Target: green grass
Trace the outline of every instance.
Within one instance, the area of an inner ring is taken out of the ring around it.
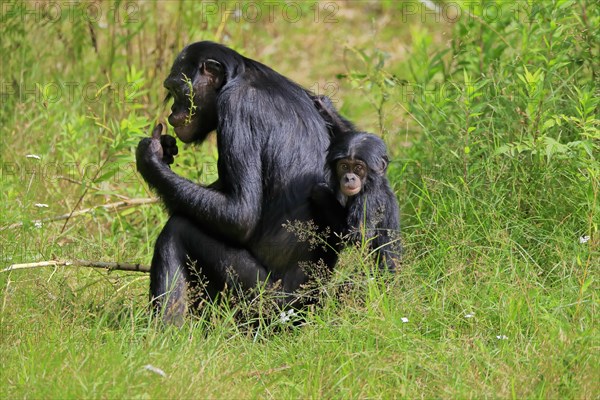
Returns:
[[[328,3],[300,3],[300,20],[282,16],[283,2],[253,22],[197,2],[101,3],[99,21],[61,13],[59,18],[3,10],[0,28],[2,62],[0,122],[0,267],[57,258],[149,263],[153,243],[167,217],[158,203],[118,211],[98,209],[85,215],[36,227],[31,221],[122,200],[153,195],[134,170],[134,147],[168,111],[162,108],[162,82],[176,54],[187,42],[204,39],[218,40],[270,66],[319,93],[331,95],[344,114],[362,128],[384,136],[393,158],[388,175],[401,204],[405,253],[399,273],[391,279],[371,275],[372,264],[364,249],[345,250],[332,281],[323,286],[323,304],[307,311],[302,328],[279,323],[276,312],[265,308],[269,318],[242,323],[239,317],[257,310],[230,297],[187,320],[182,329],[161,327],[148,314],[148,275],[68,267],[34,269],[0,273],[0,398],[593,398],[600,397],[600,335],[598,327],[600,136],[597,59],[600,40],[600,8],[592,1],[583,1],[501,2],[497,16],[492,8],[457,2],[472,14],[453,23],[421,12],[422,3],[409,1]],[[177,173],[204,184],[215,180],[216,151],[213,139],[200,147],[181,147],[174,168]],[[161,369],[166,376],[144,368],[148,365]],[[1,229],[22,220],[24,227]],[[334,10],[335,22],[325,19]]]

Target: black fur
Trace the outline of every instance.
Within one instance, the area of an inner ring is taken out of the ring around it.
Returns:
[[[326,120],[335,136],[328,152],[327,161],[327,169],[328,183],[314,185],[311,195],[317,220],[321,225],[330,226],[339,236],[346,237],[350,243],[361,243],[361,240],[366,240],[376,256],[379,267],[391,271],[396,270],[396,260],[400,259],[401,247],[399,239],[399,209],[397,200],[385,175],[389,163],[385,144],[379,137],[363,132],[351,131],[354,127],[350,122],[342,118],[332,107],[321,100],[321,104],[315,103]],[[340,178],[336,173],[336,164],[338,160],[346,158],[363,161],[368,167],[367,176],[360,193],[351,197],[345,196],[340,190]],[[338,250],[343,247],[343,242],[333,243]]]
[[[160,151],[155,139],[142,139],[136,154],[138,169],[146,181],[161,197],[171,216],[156,243],[151,270],[150,296],[157,310],[165,308],[165,320],[179,322],[185,313],[191,289],[202,287],[211,299],[228,283],[246,289],[280,280],[282,290],[288,295],[287,302],[294,302],[293,294],[309,279],[301,265],[322,260],[331,269],[337,260],[336,252],[322,248],[312,248],[282,225],[288,221],[308,221],[313,219],[309,198],[312,186],[324,179],[323,167],[330,139],[326,124],[315,107],[310,92],[261,63],[251,60],[224,46],[209,42],[199,42],[187,46],[176,59],[165,85],[175,100],[169,120],[178,136],[186,142],[202,142],[211,130],[216,129],[218,152],[218,181],[206,188],[175,174],[168,166],[176,149],[164,154]],[[193,84],[193,98],[197,109],[190,122],[182,123],[189,106],[190,88],[183,82],[185,74]]]

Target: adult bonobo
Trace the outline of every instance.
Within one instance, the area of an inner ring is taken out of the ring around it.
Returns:
[[[210,186],[202,186],[176,175],[169,166],[177,152],[174,138],[161,135],[160,125],[156,127],[152,138],[145,138],[138,145],[136,156],[138,169],[146,181],[161,197],[171,216],[156,242],[151,267],[150,295],[156,310],[163,311],[165,321],[179,323],[186,311],[190,289],[202,288],[211,299],[227,285],[249,289],[259,284],[279,282],[285,294],[293,294],[309,278],[301,266],[321,261],[331,269],[338,256],[327,248],[313,248],[283,226],[288,221],[309,221],[313,218],[309,201],[311,188],[323,178],[326,153],[330,140],[327,126],[312,101],[310,92],[263,64],[247,58],[222,45],[210,42],[198,42],[188,46],[178,55],[164,84],[174,102],[169,120],[180,140],[186,143],[201,142],[216,128],[218,155],[218,180]]]

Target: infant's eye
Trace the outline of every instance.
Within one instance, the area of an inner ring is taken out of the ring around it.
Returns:
[[[357,165],[354,169],[354,172],[358,174],[362,172],[363,171],[363,167],[361,165]]]
[[[344,171],[348,170],[348,165],[344,163],[342,163],[341,165],[340,163],[340,168]]]

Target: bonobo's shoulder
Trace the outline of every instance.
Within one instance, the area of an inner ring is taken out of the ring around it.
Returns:
[[[238,71],[226,85],[225,89],[240,96],[249,95],[253,93],[261,93],[268,96],[285,96],[288,100],[293,102],[296,98],[300,97],[309,99],[305,89],[293,81],[275,71],[269,67],[260,63],[250,60]],[[311,108],[313,106],[311,101]]]
[[[223,88],[218,99],[220,109],[226,113],[243,113],[247,112],[253,114],[259,109],[269,108],[270,97],[264,92],[264,90],[249,83],[242,79],[237,82],[230,82]]]
[[[269,83],[263,83],[247,78],[245,74],[240,74],[225,84],[220,93],[220,97],[229,101],[239,101],[261,95],[263,96],[268,95],[269,90],[273,88]]]
[[[285,115],[288,120],[282,122],[292,122],[296,120],[289,118],[292,112],[301,114],[305,125],[315,125],[314,129],[324,128],[324,122],[318,113],[306,91],[292,82],[282,77],[275,79],[267,80],[245,79],[245,75],[240,75],[227,83],[220,93],[219,100],[222,109],[226,112],[247,112],[253,115],[259,110],[279,113]]]

